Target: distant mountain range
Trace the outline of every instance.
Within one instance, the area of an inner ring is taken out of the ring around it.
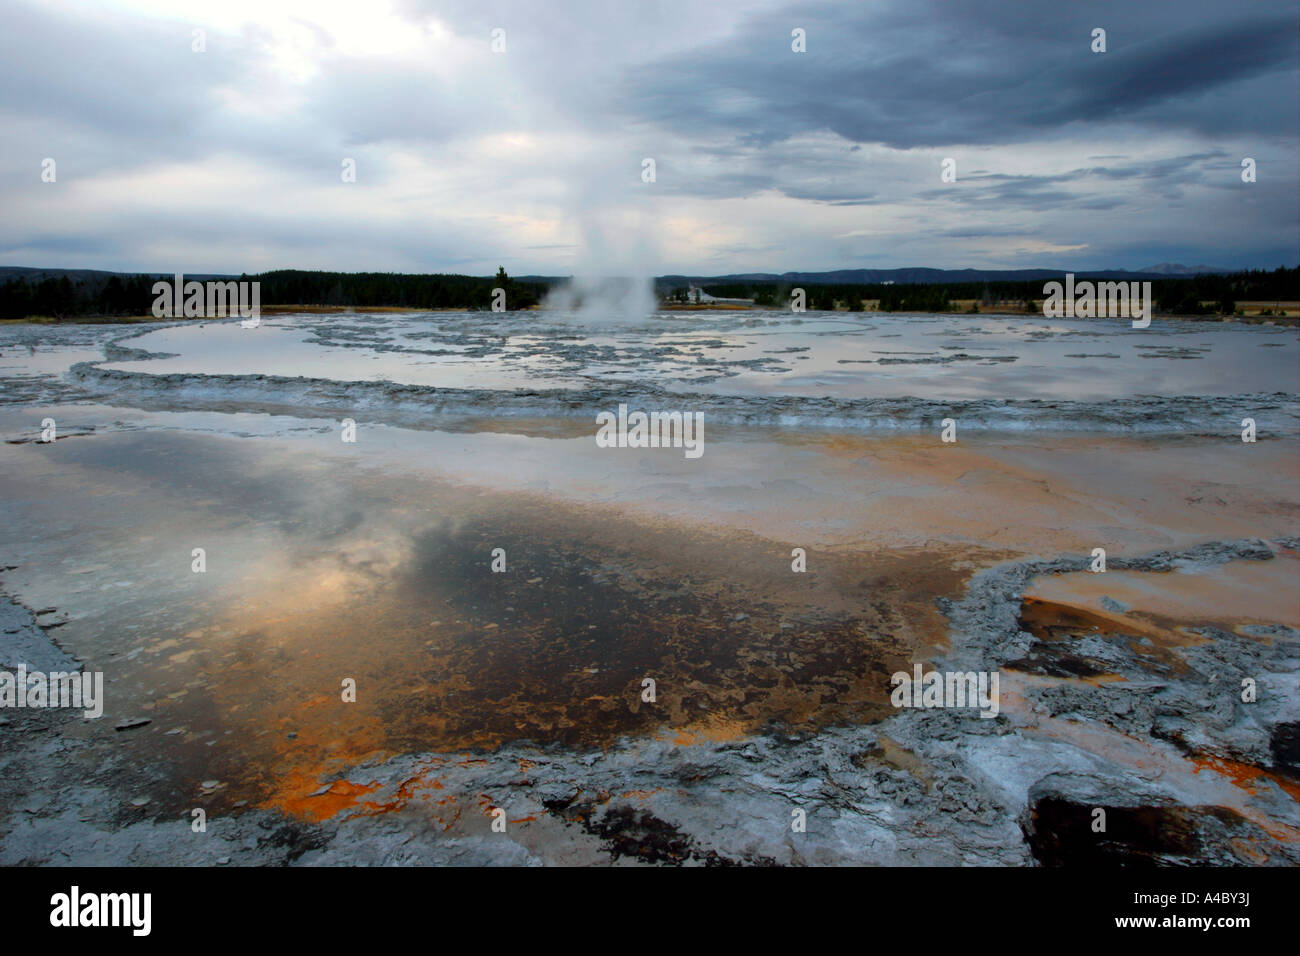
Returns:
[[[1141,272],[1154,273],[1169,276],[1192,276],[1202,274],[1227,274],[1235,271],[1228,269],[1203,265],[1191,266],[1186,266],[1176,263],[1161,263],[1144,268]]]
[[[804,284],[875,284],[880,283],[915,284],[962,283],[989,281],[1034,281],[1061,278],[1067,270],[1051,269],[995,270],[918,268],[841,270],[826,272],[749,273],[707,277],[676,275],[657,277],[656,284],[662,287],[668,286],[764,282]],[[1200,266],[1192,267],[1165,263],[1135,272],[1124,270],[1078,270],[1075,275],[1109,279],[1150,280],[1174,277],[1190,277],[1202,273],[1225,274],[1234,270]]]
[[[668,275],[656,277],[655,283],[660,289],[694,285],[763,282],[815,285],[820,284],[924,284],[993,281],[1025,281],[1048,280],[1064,276],[1066,269],[982,270],[972,269],[952,270],[916,267],[895,269],[858,269],[821,272],[751,273],[708,276],[698,275]],[[1078,270],[1075,275],[1111,279],[1150,280],[1174,277],[1189,277],[1201,274],[1227,274],[1237,270],[1201,265],[1189,266],[1173,263],[1159,263],[1138,271],[1116,270]],[[66,276],[72,280],[141,274],[82,269],[68,269],[0,266],[0,281],[18,277],[39,280]],[[555,284],[569,280],[567,276],[529,276],[514,276],[517,281]],[[200,281],[238,278],[233,275],[186,273],[186,278]],[[146,273],[170,278],[171,273]]]

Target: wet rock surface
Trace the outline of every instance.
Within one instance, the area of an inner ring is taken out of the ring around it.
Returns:
[[[643,408],[689,407],[718,424],[890,433],[937,430],[945,417],[961,421],[963,430],[1088,432],[1237,437],[1244,416],[1259,420],[1261,442],[1300,435],[1300,403],[1293,392],[1258,390],[1210,396],[1185,393],[1154,395],[1142,388],[1108,393],[1104,399],[1078,400],[1068,393],[1045,399],[1041,380],[1028,396],[1007,393],[992,379],[986,384],[998,397],[909,394],[882,396],[843,395],[834,376],[786,379],[798,363],[769,357],[810,348],[801,344],[766,350],[743,335],[793,335],[806,323],[779,313],[748,316],[711,315],[705,328],[696,320],[660,314],[635,327],[619,328],[613,341],[586,326],[539,314],[528,329],[491,313],[398,316],[285,316],[273,321],[300,334],[301,342],[336,352],[350,350],[407,360],[451,359],[492,364],[504,377],[494,384],[489,373],[481,386],[420,384],[283,374],[170,371],[162,361],[177,353],[139,347],[138,340],[178,324],[158,323],[113,333],[58,333],[82,344],[102,344],[104,359],[74,363],[66,375],[40,378],[43,402],[59,398],[51,389],[65,389],[65,401],[104,396],[142,407],[288,412],[307,416],[349,414],[361,420],[427,428],[432,416],[590,417],[594,408],[614,407],[620,402]],[[870,358],[828,357],[832,366],[878,365],[907,368],[957,363],[1006,371],[1027,362],[1017,354],[984,354],[973,338],[1011,333],[1011,344],[1115,338],[1116,329],[1081,323],[1056,323],[1024,333],[1020,323],[990,318],[997,330],[976,323],[908,334],[915,338],[950,337],[964,344],[934,346],[925,351],[879,350]],[[1209,344],[1127,344],[1135,359],[1180,360],[1209,356]],[[809,315],[807,323],[834,322],[834,335],[849,343],[880,331],[876,322]],[[1150,333],[1172,341],[1207,334],[1194,323],[1168,322]],[[943,320],[908,315],[889,320],[924,329]],[[1265,338],[1286,332],[1250,328],[1236,334]],[[1047,356],[1048,362],[1088,358],[1087,352]],[[525,387],[507,373],[526,366]],[[104,367],[127,362],[140,363],[134,370]],[[754,385],[723,387],[738,378]],[[756,358],[728,354],[748,348]],[[810,332],[814,343],[831,332]]]
[[[51,619],[43,626],[38,626],[37,617],[30,610],[8,597],[0,594],[0,670],[15,671],[21,666],[29,671],[50,672],[79,672],[81,664],[61,649],[47,631],[57,625],[56,619]]]
[[[1022,825],[1036,862],[1052,866],[1115,866],[1138,867],[1208,865],[1226,866],[1258,863],[1259,856],[1249,846],[1268,839],[1267,834],[1230,809],[1212,806],[1180,806],[1162,793],[1135,781],[1124,791],[1118,791],[1113,782],[1089,776],[1064,774],[1047,776],[1032,787]]]
[[[191,833],[186,807],[203,803],[159,774],[58,729],[67,718],[45,712],[4,728],[1,859],[7,863],[90,862],[344,864],[820,864],[957,864],[1294,865],[1300,862],[1300,791],[1295,787],[1296,695],[1266,691],[1252,705],[1240,702],[1236,675],[1250,673],[1264,689],[1295,678],[1300,662],[1293,633],[1248,639],[1219,631],[1176,651],[1182,665],[1155,677],[1137,642],[1114,640],[1088,660],[1120,678],[1095,684],[1081,682],[1068,666],[1060,676],[1034,674],[1041,638],[1022,628],[1025,586],[1037,575],[1081,570],[1085,557],[1010,563],[976,574],[962,598],[944,602],[955,633],[943,667],[998,670],[1011,682],[1018,666],[1043,683],[1015,687],[1024,705],[1007,704],[994,720],[961,709],[903,710],[870,722],[799,729],[775,727],[732,740],[682,739],[663,733],[621,738],[604,747],[576,750],[565,744],[508,743],[490,750],[377,758],[327,780],[291,807],[225,805],[213,810],[206,833]],[[1158,572],[1191,565],[1276,560],[1270,543],[1246,539],[1113,561],[1114,566]],[[1078,630],[1083,622],[1067,619],[1054,625],[1058,634]],[[491,830],[496,809],[504,810],[505,833]],[[1093,830],[1098,808],[1105,810],[1105,832]],[[151,796],[146,805],[132,805],[125,794]],[[806,831],[791,828],[796,813],[803,813]]]
[[[1300,435],[1300,403],[1287,393],[1247,393],[1209,398],[1144,396],[1105,402],[1029,399],[937,400],[880,398],[847,399],[811,396],[733,396],[665,389],[641,382],[620,386],[592,385],[580,388],[455,388],[252,374],[233,375],[141,372],[102,368],[95,361],[74,365],[69,377],[92,395],[110,394],[144,408],[230,409],[328,416],[364,408],[367,420],[418,428],[432,416],[546,416],[591,418],[593,409],[688,407],[713,422],[753,427],[774,426],[855,431],[938,431],[944,418],[960,419],[964,429],[1000,431],[1044,430],[1202,436],[1237,437],[1241,418],[1259,416],[1270,424],[1260,441]]]

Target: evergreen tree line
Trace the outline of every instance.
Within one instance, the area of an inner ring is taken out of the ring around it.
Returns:
[[[501,268],[495,277],[436,274],[351,273],[287,270],[239,276],[239,281],[259,281],[261,305],[368,307],[385,306],[412,309],[491,309],[494,288],[505,288],[507,310],[527,309],[540,303],[549,287],[545,281],[514,281]],[[0,318],[150,315],[153,301],[152,283],[172,276],[136,275],[31,278],[14,277],[0,285]],[[991,305],[1001,302],[1042,303],[1044,280],[925,284],[803,284],[808,309],[830,311],[838,306],[861,311],[863,300],[878,301],[883,311],[945,311],[953,300],[975,300]],[[1232,274],[1152,280],[1152,291],[1158,311],[1184,315],[1234,311],[1236,301],[1300,301],[1300,268],[1281,268],[1271,271],[1255,270]],[[785,307],[793,286],[785,281],[708,284],[703,290],[714,297],[753,299],[758,306]]]
[[[32,316],[50,316],[61,318],[90,315],[110,316],[148,314],[154,298],[150,291],[157,278],[150,276],[116,276],[72,279],[67,276],[30,281],[25,277],[12,278],[0,285],[0,318],[14,319]]]
[[[549,289],[545,282],[522,282],[511,279],[501,267],[495,277],[485,278],[451,274],[332,273],[292,270],[275,271],[247,277],[261,282],[262,304],[305,305],[382,306],[418,309],[491,309],[494,288],[504,288],[506,310],[526,309],[538,305]]]
[[[431,274],[352,273],[282,270],[252,275],[241,274],[236,281],[259,281],[261,305],[341,306],[346,307],[388,306],[415,309],[491,309],[494,288],[504,288],[506,310],[526,309],[539,304],[549,287],[543,282],[521,282],[510,279],[502,268],[495,277]],[[0,318],[55,317],[150,315],[154,299],[153,284],[160,279],[173,279],[171,275],[51,277],[34,281],[19,276],[0,284]]]
[[[859,311],[862,300],[879,301],[881,311],[943,311],[949,309],[953,300],[974,300],[990,305],[1001,302],[1042,304],[1045,280],[918,284],[802,284],[808,309],[831,310],[837,305]],[[1152,293],[1158,311],[1187,315],[1234,311],[1236,301],[1300,301],[1300,267],[1247,271],[1233,274],[1180,277],[1152,280]],[[787,282],[735,282],[703,286],[705,292],[716,297],[753,299],[758,306],[785,307],[794,284]],[[1076,281],[1120,281],[1093,278],[1081,273],[1076,275]]]

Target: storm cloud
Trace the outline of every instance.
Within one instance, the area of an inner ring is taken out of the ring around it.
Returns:
[[[570,274],[616,246],[650,272],[827,270],[853,267],[1135,268],[1166,261],[1258,268],[1300,263],[1300,9],[1293,3],[1180,2],[1060,4],[1051,2],[693,3],[292,2],[200,1],[182,18],[161,0],[104,3],[48,0],[10,3],[0,44],[0,197],[5,209],[0,255],[3,264],[194,272],[236,272],[291,267],[492,273],[502,263],[514,274]],[[1246,156],[1257,163],[1257,182],[1240,179]],[[57,181],[41,181],[46,158],[57,161]],[[939,178],[946,158],[956,164],[956,182]],[[357,182],[341,181],[346,158],[356,164]],[[1091,49],[1097,28],[1105,30],[1106,52]],[[641,180],[646,158],[655,160],[655,181]],[[792,50],[793,32],[802,30],[807,52]]]

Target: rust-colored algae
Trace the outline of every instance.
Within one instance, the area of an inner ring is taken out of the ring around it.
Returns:
[[[1206,755],[1192,758],[1197,768],[1195,772],[1210,771],[1220,774],[1230,779],[1235,786],[1254,794],[1262,782],[1266,781],[1276,785],[1289,795],[1292,799],[1300,803],[1300,784],[1293,780],[1263,768],[1213,755]]]
[[[356,806],[358,797],[371,793],[378,788],[378,784],[372,783],[365,785],[354,784],[346,780],[337,780],[322,792],[315,791],[304,796],[284,798],[283,807],[287,812],[317,822],[333,817],[343,811]]]
[[[787,544],[750,538],[739,548],[733,537],[662,524],[656,528],[593,509],[516,509],[431,524],[394,549],[382,574],[301,570],[297,588],[279,581],[263,612],[243,606],[227,628],[238,635],[237,697],[218,701],[228,725],[245,740],[255,770],[241,782],[262,791],[257,803],[318,821],[342,813],[382,812],[387,805],[367,805],[363,793],[320,786],[365,761],[407,753],[462,753],[518,741],[603,748],[622,736],[668,734],[677,745],[732,741],[773,724],[809,730],[835,723],[874,721],[890,715],[888,674],[944,645],[945,625],[934,598],[957,595],[971,572],[971,553],[904,552],[819,554],[813,572],[792,574]],[[510,570],[496,575],[487,568],[493,546],[506,548]],[[344,700],[344,679],[355,682],[355,701]]]

